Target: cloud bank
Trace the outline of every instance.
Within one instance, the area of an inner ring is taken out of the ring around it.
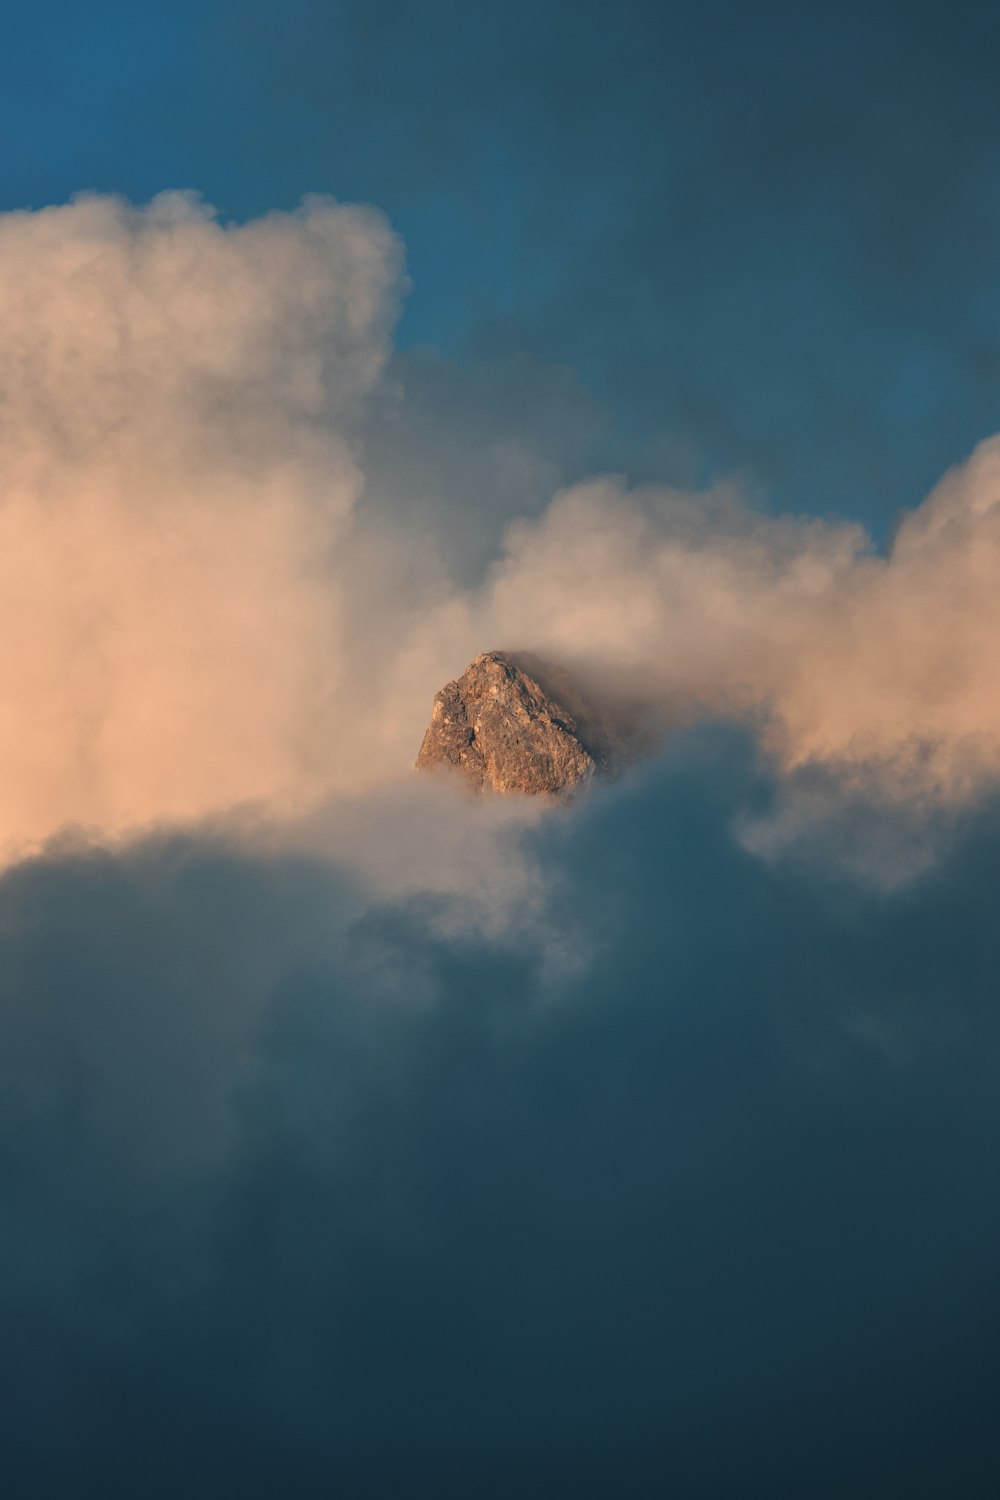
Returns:
[[[997,1277],[1000,1223],[992,1182],[997,1128],[997,810],[994,805],[927,881],[878,899],[758,862],[727,831],[735,809],[768,796],[745,746],[715,732],[527,836],[550,897],[547,927],[590,937],[587,963],[552,969],[549,936],[528,927],[471,936],[457,897],[386,896],[331,859],[239,853],[202,833],[24,863],[0,879],[0,1134],[4,1185],[0,1267],[6,1471],[12,1494],[135,1495],[411,1494],[434,1497],[677,1492],[693,1496],[988,1496],[996,1480]]]
[[[294,802],[323,774],[309,757],[330,727],[324,720],[338,668],[340,600],[323,563],[355,500],[361,482],[342,429],[350,411],[379,378],[400,279],[400,248],[379,214],[322,200],[242,226],[224,226],[194,196],[170,193],[137,210],[114,198],[85,198],[65,207],[0,216],[0,592],[0,817],[8,850],[31,844],[69,823],[112,833],[153,822],[194,818],[242,801]]]
[[[141,210],[109,197],[0,218],[2,481],[0,508],[0,808],[8,859],[71,826],[105,836],[245,809],[282,817],[407,776],[434,690],[481,648],[498,645],[535,652],[573,671],[594,690],[628,699],[664,732],[710,717],[746,722],[787,775],[818,767],[852,793],[864,785],[902,803],[961,804],[1000,771],[1000,712],[993,689],[1000,644],[1000,440],[990,439],[899,524],[889,555],[878,555],[858,525],[755,510],[731,483],[698,494],[598,477],[538,500],[539,467],[506,443],[503,494],[491,494],[488,532],[456,544],[456,517],[470,509],[468,485],[431,505],[408,494],[405,463],[379,464],[379,425],[371,426],[403,280],[401,248],[378,213],[318,199],[245,225],[226,225],[192,195],[168,193]],[[447,412],[433,429],[446,444]]]

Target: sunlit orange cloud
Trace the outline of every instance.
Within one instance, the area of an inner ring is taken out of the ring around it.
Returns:
[[[922,505],[902,519],[888,556],[877,555],[860,526],[759,514],[725,491],[694,497],[654,488],[629,493],[619,480],[598,480],[560,494],[540,521],[516,524],[484,605],[493,634],[521,633],[538,650],[637,694],[675,722],[706,714],[750,720],[780,764],[788,768],[819,762],[855,779],[864,770],[901,795],[954,799],[970,794],[1000,769],[1000,437],[984,442],[968,462],[952,471]]]
[[[226,227],[192,195],[165,194],[143,210],[104,196],[0,220],[0,857],[9,859],[69,827],[106,837],[250,807],[297,818],[333,791],[355,793],[408,776],[434,691],[482,648],[531,650],[644,707],[663,731],[711,715],[750,723],[779,768],[821,764],[849,783],[873,777],[888,796],[953,802],[975,792],[1000,772],[1000,438],[986,442],[901,523],[888,556],[876,553],[861,526],[758,513],[729,485],[696,495],[602,477],[558,493],[540,518],[517,520],[521,497],[512,492],[507,542],[485,580],[472,589],[448,577],[432,534],[413,552],[402,493],[366,506],[364,455],[351,438],[355,413],[382,378],[403,277],[400,246],[379,213],[311,199],[297,212]]]
[[[315,759],[338,670],[338,593],[323,564],[357,497],[360,476],[341,432],[344,416],[378,377],[385,359],[401,274],[399,247],[379,214],[318,200],[240,227],[223,227],[196,198],[170,193],[141,211],[113,198],[88,198],[64,207],[0,217],[0,836],[9,856],[70,824],[112,833],[167,819],[190,819],[240,802],[295,803],[324,779]]]

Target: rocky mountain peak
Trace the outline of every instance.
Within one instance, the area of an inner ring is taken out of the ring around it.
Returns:
[[[435,696],[432,713],[415,765],[421,770],[449,767],[460,771],[474,787],[504,793],[564,795],[586,781],[602,766],[602,758],[584,743],[578,723],[508,652],[491,651],[478,654],[459,678],[446,684]]]

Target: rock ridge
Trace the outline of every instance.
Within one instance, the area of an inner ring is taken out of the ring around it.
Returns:
[[[460,772],[474,788],[508,794],[560,796],[567,794],[588,781],[602,765],[600,757],[584,742],[577,720],[554,699],[507,652],[496,650],[478,654],[459,678],[446,684],[435,696],[432,715],[415,763],[418,771],[449,767]]]

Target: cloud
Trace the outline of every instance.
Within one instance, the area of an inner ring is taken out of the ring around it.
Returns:
[[[906,881],[929,866],[960,816],[995,785],[1000,766],[1000,724],[993,689],[1000,649],[1000,439],[992,438],[948,474],[921,505],[901,517],[889,551],[881,554],[861,525],[764,512],[750,504],[735,481],[699,493],[654,485],[631,488],[613,475],[568,486],[536,513],[511,518],[498,556],[480,579],[443,576],[431,525],[423,541],[439,564],[420,576],[410,551],[405,574],[385,547],[373,549],[374,569],[392,572],[394,610],[384,616],[384,650],[367,668],[367,708],[355,728],[371,740],[354,782],[359,788],[391,773],[418,744],[433,687],[455,675],[484,644],[523,651],[564,667],[601,708],[635,728],[648,746],[702,720],[739,722],[752,730],[764,755],[782,775],[782,794],[763,819],[741,817],[740,834],[761,857],[825,857],[876,883]],[[355,543],[368,524],[363,504],[355,517]]]
[[[0,216],[0,443],[3,497],[0,507],[0,780],[5,848],[29,846],[70,822],[110,833],[166,819],[190,819],[230,803],[295,801],[317,778],[311,755],[327,731],[328,696],[336,679],[339,601],[322,561],[344,524],[361,484],[344,425],[383,367],[402,273],[399,246],[378,213],[317,199],[246,225],[224,225],[192,195],[168,192],[140,210],[117,199],[89,197],[59,208]]]
[[[988,440],[899,525],[888,555],[878,554],[862,526],[755,510],[735,481],[699,493],[599,476],[550,492],[561,467],[579,465],[590,408],[567,372],[503,365],[463,383],[445,360],[411,355],[384,377],[402,278],[401,247],[377,212],[310,198],[297,212],[226,226],[192,194],[168,193],[141,210],[111,197],[0,217],[4,497],[0,509],[0,802],[7,860],[74,826],[100,838],[236,813],[297,823],[327,803],[343,827],[347,799],[406,781],[435,690],[483,647],[519,648],[555,662],[667,735],[704,718],[748,724],[786,779],[785,805],[769,827],[744,825],[749,845],[768,856],[822,832],[821,805],[880,799],[920,815],[975,799],[1000,771],[1000,721],[992,688],[1000,637],[1000,439]],[[879,868],[913,872],[934,845],[917,831],[907,851],[875,856]]]
[[[242,227],[224,226],[193,199],[171,195],[140,211],[105,198],[0,221],[9,340],[2,379],[13,404],[0,532],[4,816],[11,842],[0,882],[0,1152],[5,1188],[0,1284],[12,1490],[120,1494],[513,1493],[815,1494],[817,1454],[832,1494],[964,1493],[993,1476],[997,1217],[988,1183],[996,1134],[996,723],[989,688],[995,618],[997,442],[987,443],[902,524],[886,557],[854,526],[755,511],[734,483],[697,494],[603,477],[556,489],[540,433],[496,373],[465,393],[453,435],[456,372],[427,355],[384,368],[401,273],[399,247],[378,215],[321,202]],[[472,798],[409,773],[433,691],[484,644],[533,650],[643,711],[666,736],[660,751],[567,809]],[[577,464],[582,399],[570,380],[531,366],[531,408],[565,411],[560,463]],[[495,471],[481,511],[458,526],[475,497],[478,449]],[[898,871],[875,892],[832,867]]]
[[[591,935],[588,963],[555,972],[532,929],[488,936],[427,917],[443,898],[378,893],[348,865],[290,854],[245,854],[203,834],[26,862],[0,880],[0,1135],[6,1192],[0,1292],[5,1338],[6,1466],[13,1492],[172,1493],[393,1492],[432,1496],[525,1493],[749,1493],[940,1494],[946,1478],[964,1495],[994,1479],[995,1269],[1000,1223],[988,1184],[997,1125],[995,971],[996,808],[990,808],[928,882],[878,899],[760,863],[728,836],[734,811],[773,796],[746,743],[714,731],[677,744],[665,762],[521,836],[549,894],[548,926]]]

